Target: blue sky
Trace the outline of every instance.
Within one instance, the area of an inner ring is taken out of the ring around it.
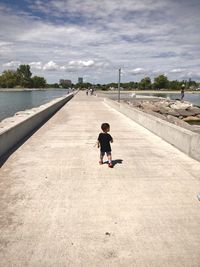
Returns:
[[[61,79],[70,79],[76,84],[78,77],[83,77],[85,82],[100,83],[117,82],[118,68],[122,68],[122,82],[138,81],[145,76],[149,76],[153,79],[156,75],[165,74],[170,79],[192,79],[200,81],[200,4],[199,0],[122,0],[56,0],[44,1],[38,0],[34,1],[28,0],[16,1],[12,0],[6,1],[0,0],[0,72],[9,69],[15,69],[21,64],[30,64],[33,75],[44,76],[48,82],[57,82]]]

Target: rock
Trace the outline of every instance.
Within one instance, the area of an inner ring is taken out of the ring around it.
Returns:
[[[190,111],[192,116],[197,115],[199,115],[200,113],[200,108],[196,107],[190,107],[185,110]]]
[[[158,108],[154,105],[151,103],[143,103],[141,104],[144,109],[147,110],[151,110],[157,112],[159,111],[159,108]]]
[[[179,117],[180,115],[177,111],[173,109],[169,109],[168,114],[176,117]]]
[[[188,108],[193,106],[191,103],[187,102],[183,102],[183,103],[179,101],[176,101],[175,103],[171,105],[171,108],[176,109],[174,110],[178,109],[182,109],[183,110],[188,109]]]
[[[196,123],[194,122],[199,123],[200,123],[200,117],[194,116],[189,116],[183,119],[185,122],[188,122],[193,123],[191,122]]]
[[[179,115],[185,117],[189,116],[193,116],[194,114],[194,112],[184,109],[176,109],[177,113],[179,113]]]
[[[170,102],[168,101],[158,101],[160,102],[156,102],[155,105],[156,106],[160,108],[162,107],[165,108],[166,106],[166,108],[170,107]]]
[[[160,107],[158,111],[159,113],[164,114],[168,114],[170,110],[170,108],[166,107]]]

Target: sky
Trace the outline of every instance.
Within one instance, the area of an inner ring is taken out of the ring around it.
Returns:
[[[73,83],[77,83],[79,77],[83,77],[84,82],[97,83],[102,83],[118,82],[118,70],[120,67],[122,71],[121,82],[139,81],[147,75],[153,80],[157,76],[164,73],[170,80],[179,79],[177,80],[190,79],[200,81],[200,0],[194,0],[77,0],[51,0],[47,1],[37,0],[0,0],[0,73],[8,69],[16,69],[21,64],[29,64],[33,75],[42,76],[50,83],[57,82],[61,79],[70,79]]]

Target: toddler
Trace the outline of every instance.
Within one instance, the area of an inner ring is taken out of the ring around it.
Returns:
[[[113,141],[113,139],[111,135],[107,133],[110,131],[110,125],[108,123],[104,123],[101,125],[102,133],[99,134],[97,142],[98,148],[100,147],[100,159],[99,164],[103,164],[103,158],[106,152],[108,159],[108,166],[111,168],[113,168],[112,160],[111,149],[110,143],[114,142]]]

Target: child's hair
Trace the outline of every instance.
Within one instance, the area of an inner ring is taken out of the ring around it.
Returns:
[[[111,127],[110,126],[108,123],[103,123],[101,126],[101,128],[103,131],[104,132]]]

